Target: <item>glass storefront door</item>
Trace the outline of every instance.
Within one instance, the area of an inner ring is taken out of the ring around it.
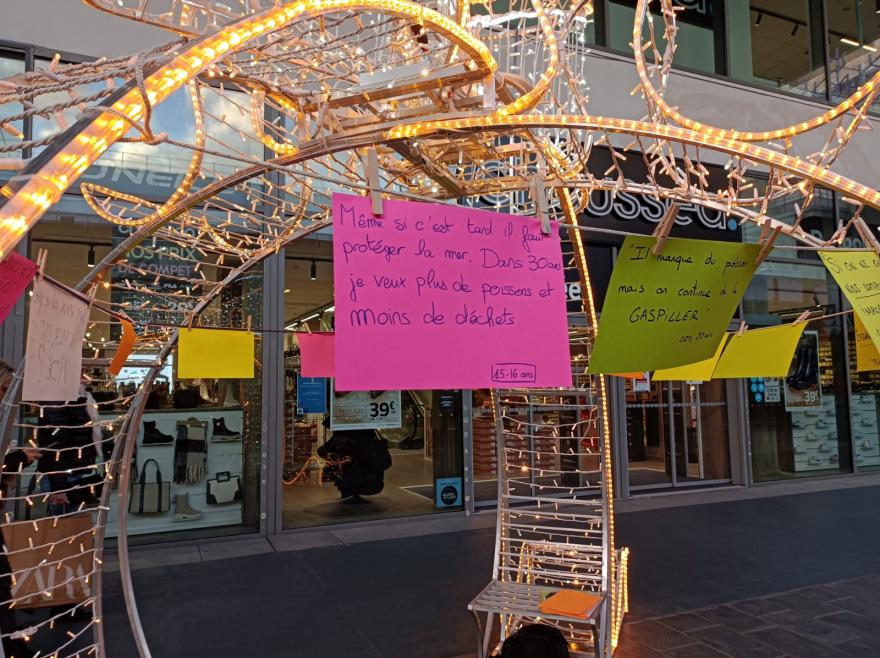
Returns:
[[[660,488],[728,480],[730,476],[730,463],[725,382],[653,382],[626,379],[625,384],[629,484],[631,489]]]

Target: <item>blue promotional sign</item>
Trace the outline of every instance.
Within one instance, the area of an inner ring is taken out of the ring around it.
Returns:
[[[327,378],[302,377],[300,373],[297,373],[297,390],[296,401],[297,407],[296,411],[297,415],[310,414],[322,414],[327,412]]]
[[[453,507],[462,505],[462,479],[460,478],[438,478],[435,482],[436,507],[441,508]]]

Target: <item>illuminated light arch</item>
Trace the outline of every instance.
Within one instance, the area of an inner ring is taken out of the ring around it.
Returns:
[[[144,78],[144,86],[150,105],[158,105],[177,89],[227,55],[241,48],[250,41],[283,28],[298,18],[311,17],[342,10],[375,10],[410,19],[433,29],[458,44],[469,57],[472,67],[484,68],[487,76],[497,70],[497,64],[486,46],[453,20],[410,0],[292,0],[247,17],[212,34],[189,43],[166,64]],[[49,207],[58,202],[65,191],[114,143],[123,137],[131,127],[146,116],[145,103],[137,86],[130,84],[111,98],[113,112],[104,112],[95,118],[80,120],[70,128],[68,141],[56,149],[49,149],[35,159],[23,173],[4,188],[3,195],[8,198],[0,209],[0,257],[5,256]]]
[[[869,105],[880,91],[880,70],[850,96],[831,109],[811,119],[781,128],[765,131],[743,131],[712,126],[699,122],[684,115],[668,104],[661,93],[657,91],[648,73],[644,53],[642,34],[642,27],[645,20],[650,14],[649,9],[652,0],[638,0],[635,12],[632,47],[642,91],[664,116],[681,126],[697,132],[702,132],[710,136],[746,142],[762,142],[790,138],[813,130],[828,124],[852,110],[864,99]],[[660,0],[664,15],[674,15],[672,0]]]

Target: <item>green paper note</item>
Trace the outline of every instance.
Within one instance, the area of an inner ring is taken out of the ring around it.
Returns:
[[[666,369],[702,361],[713,356],[754,272],[760,245],[668,238],[659,257],[650,252],[657,241],[653,236],[627,236],[615,264],[602,312],[596,341],[591,357],[589,373],[614,373]]]

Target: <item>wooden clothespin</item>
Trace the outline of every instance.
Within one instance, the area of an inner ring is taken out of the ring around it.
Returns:
[[[865,244],[865,246],[875,251],[875,253],[880,254],[880,241],[875,237],[870,228],[865,222],[863,218],[859,217],[853,221],[853,225],[856,229]]]
[[[195,319],[195,312],[193,311],[188,315],[187,326],[189,330],[192,330]]]
[[[811,310],[806,310],[802,313],[795,319],[794,324],[802,323],[808,320],[812,312]]]
[[[680,204],[673,202],[667,209],[663,217],[653,233],[653,237],[658,239],[651,252],[656,256],[661,253],[666,240],[668,238],[680,210]]]
[[[248,315],[246,319],[246,330],[249,334],[250,333],[252,329],[252,316]]]
[[[747,325],[745,321],[741,321],[740,325],[736,333],[736,336],[742,336],[745,332],[747,329]]]
[[[45,273],[46,264],[48,255],[48,250],[41,248],[38,252],[37,259],[38,275],[38,279],[41,280]]]
[[[536,176],[533,180],[533,196],[535,204],[535,213],[537,218],[541,220],[541,230],[544,235],[550,235],[551,231],[550,219],[547,212],[547,201],[546,190],[544,180],[546,173],[546,167],[543,161],[538,164]]]
[[[761,264],[769,255],[775,242],[782,230],[782,225],[778,225],[770,231],[769,237],[768,235],[762,241],[762,245],[755,263],[756,267],[761,265]]]
[[[482,105],[484,109],[495,109],[496,105],[496,96],[495,75],[493,74],[484,79],[483,84],[483,88]]]
[[[380,181],[378,165],[378,154],[375,148],[368,148],[364,163],[365,169],[365,177],[370,190],[370,195],[372,203],[372,211],[375,216],[383,216],[383,207]]]

